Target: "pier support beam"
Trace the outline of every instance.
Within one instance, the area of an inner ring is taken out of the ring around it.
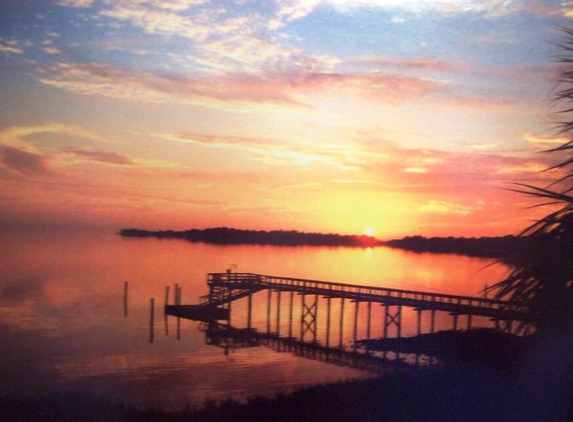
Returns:
[[[251,330],[252,326],[252,294],[251,292],[248,296],[248,313],[247,317],[248,321],[247,322],[249,331]]]
[[[228,317],[227,324],[230,328],[232,324],[231,322],[231,318],[232,312],[231,313],[232,307],[232,300],[229,299],[232,297],[232,289],[230,288],[228,289],[227,290],[227,297],[229,300],[227,301]]]
[[[316,322],[317,308],[318,306],[317,301],[318,296],[314,294],[314,301],[310,305],[306,303],[306,295],[302,293],[301,298],[302,311],[301,318],[301,341],[304,341],[305,333],[310,332],[313,337],[313,342],[316,342],[317,337],[316,328]]]
[[[292,331],[293,311],[294,291],[291,291],[290,294],[289,313],[289,338],[291,338],[292,340],[293,335]]]
[[[272,290],[270,289],[268,289],[267,304],[267,328],[266,330],[268,335],[270,332],[270,320],[271,310]]]
[[[360,301],[356,300],[355,303],[354,321],[353,338],[353,351],[356,352],[357,350],[357,327],[358,323],[359,305]]]
[[[433,334],[434,334],[435,328],[435,317],[436,311],[437,310],[433,309],[431,311],[431,320],[430,325],[431,325],[430,329],[430,333]]]
[[[123,303],[124,307],[124,317],[128,317],[128,281],[125,281],[124,284],[124,299]]]
[[[371,316],[372,302],[369,301],[367,305],[368,312],[367,317],[367,337],[366,350],[368,354],[370,350],[370,345],[369,343],[371,335]]]
[[[388,338],[388,335],[390,327],[395,326],[396,328],[396,332],[397,338],[401,338],[402,321],[402,306],[397,306],[395,312],[390,311],[391,305],[385,305],[384,330],[384,338]]]
[[[165,312],[164,313],[165,334],[168,335],[169,335],[168,315],[166,312]],[[169,285],[166,286],[165,294],[165,298],[164,309],[167,307],[169,299]]]
[[[149,342],[152,343],[154,342],[154,315],[155,311],[154,298],[150,298],[150,335]]]
[[[280,336],[280,317],[281,297],[281,291],[279,290],[277,290],[277,301],[276,320],[276,335],[279,336]]]
[[[344,348],[343,338],[344,318],[344,306],[345,300],[343,297],[341,300],[340,316],[339,325],[339,348],[342,349]]]
[[[327,298],[327,315],[326,330],[326,334],[325,345],[328,349],[330,346],[330,334],[331,314],[331,298],[329,295]]]

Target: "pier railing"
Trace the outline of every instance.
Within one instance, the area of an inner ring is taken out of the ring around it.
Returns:
[[[208,278],[208,283],[211,289],[222,288],[232,290],[238,290],[236,294],[230,293],[229,299],[244,297],[251,291],[269,289],[280,291],[291,291],[302,294],[318,295],[330,298],[343,298],[358,302],[372,302],[390,306],[402,306],[411,307],[421,310],[432,310],[449,312],[453,314],[482,316],[500,320],[527,320],[530,314],[528,309],[503,300],[470,296],[457,295],[389,288],[330,282],[306,279],[283,277],[246,273],[209,273]],[[209,299],[209,294],[202,298],[203,303],[207,303]]]

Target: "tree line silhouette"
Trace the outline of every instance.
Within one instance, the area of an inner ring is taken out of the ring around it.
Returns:
[[[505,262],[513,262],[519,252],[525,249],[530,241],[527,237],[509,235],[508,236],[498,237],[461,238],[453,237],[434,237],[428,238],[421,236],[411,236],[384,242],[385,245],[392,247],[399,248],[415,252],[448,253],[483,258],[490,258],[499,259]]]
[[[225,227],[194,229],[183,231],[168,230],[164,231],[152,231],[136,229],[122,229],[119,234],[124,237],[154,237],[162,239],[181,239],[193,242],[201,242],[222,245],[264,245],[287,246],[341,246],[364,247],[380,244],[378,240],[373,237],[364,235],[360,236],[352,235],[327,234],[277,230],[272,231],[252,230],[244,230]]]

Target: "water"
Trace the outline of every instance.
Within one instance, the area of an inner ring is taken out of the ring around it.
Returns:
[[[183,289],[182,303],[197,303],[199,296],[207,293],[206,276],[208,272],[223,272],[232,266],[234,271],[467,295],[479,295],[486,282],[492,284],[506,271],[502,266],[485,267],[490,261],[450,255],[417,254],[385,248],[364,249],[313,247],[217,246],[176,240],[128,239],[109,233],[71,234],[12,234],[3,234],[0,261],[0,335],[3,341],[0,356],[0,387],[5,395],[29,395],[41,392],[77,392],[94,396],[121,400],[130,406],[172,409],[203,403],[205,399],[221,400],[229,397],[240,400],[256,394],[271,394],[313,384],[372,376],[368,372],[307,359],[261,347],[238,349],[227,354],[222,349],[205,344],[205,335],[194,321],[181,320],[181,339],[176,340],[174,319],[169,320],[169,336],[165,332],[162,310],[166,286],[178,283]],[[256,304],[267,299],[260,292],[255,298],[253,319],[257,328],[263,327],[267,308]],[[149,343],[150,297],[156,300],[155,342]],[[124,281],[129,281],[129,315],[124,318],[123,297]],[[405,335],[413,334],[413,316],[405,313]],[[374,318],[372,328],[373,338],[381,333],[380,319]],[[232,308],[239,318],[246,312],[243,303]],[[346,317],[345,344],[349,342],[351,319]],[[286,319],[281,319],[281,330],[285,330]],[[339,339],[334,327],[331,339]],[[282,301],[286,305],[289,297],[285,294]],[[346,312],[353,312],[349,302]],[[361,325],[360,336],[365,332]]]

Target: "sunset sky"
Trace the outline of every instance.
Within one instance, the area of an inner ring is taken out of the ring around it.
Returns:
[[[539,172],[550,164],[551,156],[539,152],[556,145],[554,94],[560,27],[573,25],[573,2],[492,0],[429,1],[405,0],[0,0],[0,225],[13,228],[121,228],[178,229],[226,226],[247,229],[274,229],[361,234],[369,227],[381,239],[408,235],[471,236],[516,234],[543,210],[528,208],[533,201],[507,190],[511,182],[546,184],[555,174]]]

